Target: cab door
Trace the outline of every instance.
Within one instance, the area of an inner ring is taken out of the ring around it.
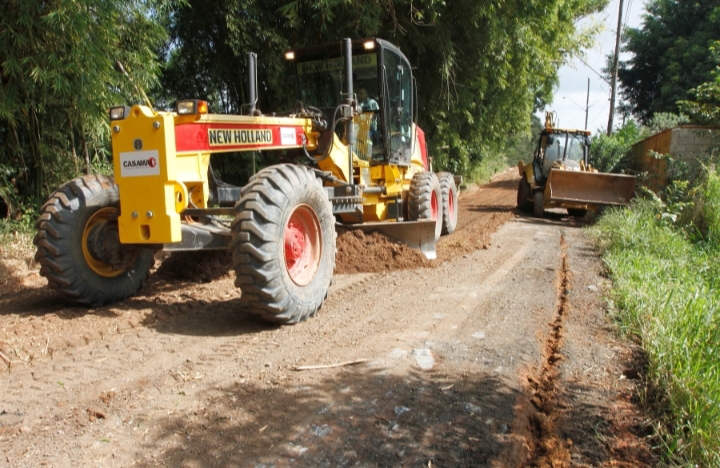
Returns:
[[[409,166],[412,152],[413,137],[412,133],[413,129],[412,120],[413,116],[412,95],[412,75],[410,65],[406,58],[392,48],[383,47],[382,52],[382,107],[385,144],[387,152],[388,162],[402,166]]]

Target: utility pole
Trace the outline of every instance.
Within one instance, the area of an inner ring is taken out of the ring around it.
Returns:
[[[590,82],[590,78],[588,77],[587,95],[586,99],[585,116],[585,125],[584,129],[587,130],[588,120],[589,102]]]
[[[615,51],[613,62],[611,86],[610,108],[607,130],[608,137],[612,134],[614,111],[616,95],[616,90],[618,71],[618,66],[620,47],[622,27],[622,14],[624,1],[620,0],[619,5],[618,22],[617,27]]]

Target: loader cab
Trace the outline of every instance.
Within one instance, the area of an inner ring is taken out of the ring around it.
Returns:
[[[535,180],[543,184],[547,179],[552,168],[561,166],[569,170],[581,170],[588,167],[590,142],[589,138],[590,132],[581,130],[549,129],[545,128],[541,133],[535,151],[533,165]]]
[[[352,41],[352,54],[353,94],[357,95],[357,90],[364,88],[369,98],[376,102],[378,106],[362,106],[362,111],[353,117],[353,123],[357,137],[355,155],[374,164],[389,163],[409,167],[415,138],[413,125],[414,107],[414,88],[410,63],[397,47],[380,38]],[[292,59],[286,53],[286,58],[294,62],[298,98],[304,106],[317,108],[322,112],[330,128],[345,142],[343,125],[332,125],[342,119],[337,112],[338,106],[348,98],[344,87],[342,47],[339,43],[307,47],[292,51]]]

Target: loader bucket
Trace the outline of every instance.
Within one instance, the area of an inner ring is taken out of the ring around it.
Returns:
[[[550,173],[547,184],[549,188],[549,199],[545,202],[570,203],[575,203],[593,205],[626,205],[633,196],[635,187],[636,177],[626,175],[603,173],[552,169]]]
[[[427,259],[432,260],[436,259],[436,244],[435,240],[436,220],[420,220],[418,221],[392,222],[371,222],[360,224],[344,224],[338,223],[338,225],[346,229],[358,229],[364,232],[378,232],[403,243],[412,248],[418,249],[424,254]]]

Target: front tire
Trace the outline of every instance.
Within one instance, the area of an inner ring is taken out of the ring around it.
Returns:
[[[38,231],[33,241],[37,248],[35,259],[41,264],[40,274],[47,278],[49,287],[57,290],[73,303],[90,307],[97,307],[122,300],[135,294],[139,290],[153,263],[153,250],[120,245],[117,224],[119,209],[119,193],[113,177],[94,175],[74,179],[62,186],[52,194],[41,210],[41,215],[35,226]]]
[[[533,211],[533,204],[530,200],[531,194],[531,188],[529,183],[525,177],[523,176],[520,180],[518,187],[517,200],[517,206],[520,210],[524,212],[529,213]]]
[[[457,205],[457,189],[453,175],[447,172],[442,172],[438,174],[442,204],[442,235],[452,234],[456,230],[458,216]]]
[[[533,213],[535,217],[542,218],[544,215],[544,192],[540,191],[536,191],[534,195],[534,200]]]
[[[324,189],[312,171],[302,166],[290,164],[281,164],[266,168],[255,175],[244,189],[242,197],[235,207],[236,217],[232,224],[233,238],[230,245],[233,256],[233,265],[236,275],[235,285],[242,290],[241,302],[246,309],[266,321],[285,324],[293,324],[311,317],[318,311],[327,295],[335,264],[335,230],[331,204]]]
[[[440,183],[436,173],[424,171],[415,174],[411,181],[408,197],[408,219],[412,221],[432,219],[436,221],[435,232],[435,241],[438,240],[442,232],[442,215]]]

